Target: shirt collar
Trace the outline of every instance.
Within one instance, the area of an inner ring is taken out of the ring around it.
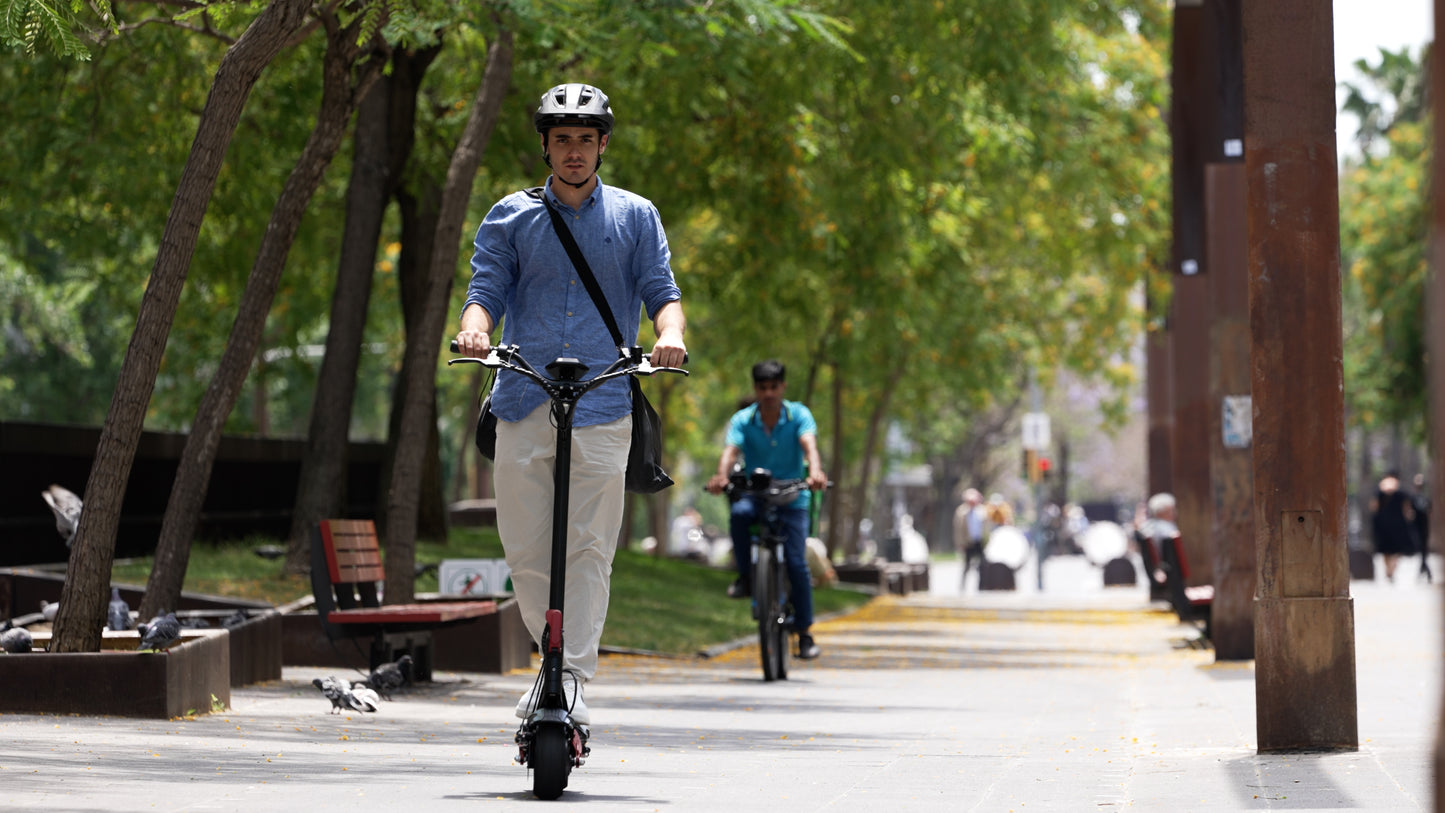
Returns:
[[[602,193],[604,183],[598,174],[597,183],[587,200],[586,206],[594,206],[601,203]],[[553,193],[553,176],[549,175],[546,181],[545,188],[545,193],[550,200],[555,204],[559,206],[567,206]]]
[[[785,399],[781,405],[779,421],[780,425],[790,421],[791,415],[788,403]],[[760,407],[757,403],[752,406],[753,412],[751,421],[760,425],[762,424],[760,411]]]

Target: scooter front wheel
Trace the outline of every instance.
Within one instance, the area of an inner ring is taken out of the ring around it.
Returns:
[[[529,760],[533,771],[533,793],[538,799],[553,800],[560,797],[567,784],[567,780],[572,764],[565,726],[555,723],[538,725]]]

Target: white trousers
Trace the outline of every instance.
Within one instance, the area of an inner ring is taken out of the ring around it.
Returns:
[[[600,640],[609,603],[611,571],[624,508],[624,476],[631,443],[631,414],[610,423],[573,429],[563,629],[564,665],[586,681],[595,674]],[[556,430],[552,424],[549,406],[545,403],[519,422],[498,421],[494,473],[498,528],[523,620],[535,642],[541,643],[549,601]]]

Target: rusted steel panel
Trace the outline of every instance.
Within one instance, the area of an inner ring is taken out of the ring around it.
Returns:
[[[1148,416],[1148,494],[1173,491],[1171,444],[1173,427],[1171,330],[1165,326],[1149,331],[1146,348]]]
[[[1211,351],[1209,339],[1211,317],[1207,275],[1176,276],[1172,319],[1173,381],[1172,478],[1177,507],[1177,521],[1189,560],[1201,564],[1192,570],[1187,580],[1189,586],[1212,583],[1211,523],[1212,519],[1210,484],[1210,379]]]
[[[1254,606],[1256,561],[1253,519],[1253,472],[1247,415],[1233,415],[1226,426],[1227,404],[1246,403],[1251,393],[1246,220],[1247,191],[1243,163],[1211,164],[1206,170],[1206,249],[1210,258],[1209,293],[1212,305],[1209,427],[1211,511],[1214,597],[1211,613],[1212,638],[1217,660],[1248,660],[1254,658]]]
[[[1211,102],[1203,88],[1210,71],[1201,47],[1201,30],[1206,18],[1203,4],[1176,4],[1174,13],[1171,118],[1173,205],[1173,293],[1169,310],[1170,391],[1169,404],[1172,414],[1169,429],[1170,486],[1177,502],[1177,521],[1190,561],[1210,563],[1208,407],[1209,348],[1208,343],[1209,307],[1205,271],[1203,163],[1211,136]],[[1213,581],[1209,567],[1199,567],[1190,575],[1189,584],[1196,585]]]
[[[1243,6],[1252,386],[1253,408],[1254,523],[1258,566],[1256,634],[1258,748],[1262,751],[1358,747],[1353,628],[1347,553],[1339,239],[1331,4],[1311,0],[1275,0]]]

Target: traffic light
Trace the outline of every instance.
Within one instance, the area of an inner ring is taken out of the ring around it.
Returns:
[[[1038,461],[1039,479],[1048,480],[1052,469],[1051,460],[1047,457],[1039,456]]]

